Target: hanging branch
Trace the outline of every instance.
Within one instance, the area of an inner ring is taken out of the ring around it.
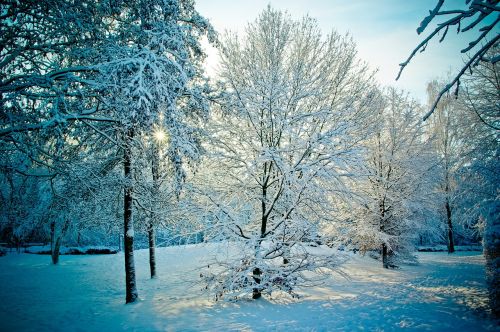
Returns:
[[[479,29],[480,35],[461,50],[461,53],[466,53],[478,45],[482,42],[487,40],[487,36],[493,31],[494,32],[500,20],[500,6],[497,5],[498,1],[486,0],[467,0],[468,10],[441,10],[445,0],[439,0],[436,6],[433,10],[429,11],[429,15],[424,18],[417,29],[418,34],[422,33],[436,16],[443,16],[454,15],[449,19],[441,23],[437,23],[436,28],[420,43],[414,49],[406,60],[400,64],[400,69],[396,79],[397,81],[401,76],[402,72],[412,59],[416,56],[417,52],[423,52],[431,40],[442,31],[443,33],[438,42],[442,42],[445,38],[450,27],[457,24],[457,33],[469,31],[476,27],[479,23],[484,21],[493,14],[497,14],[496,19],[490,24],[484,26]],[[452,81],[441,90],[428,113],[423,118],[424,121],[433,113],[443,95],[449,91],[452,87],[456,86],[455,95],[458,95],[460,80],[468,68],[472,72],[472,67],[477,65],[481,61],[487,61],[494,64],[500,60],[500,55],[495,55],[490,58],[484,58],[487,51],[496,45],[500,37],[498,32],[489,41],[483,44],[480,48],[464,65]],[[463,28],[461,28],[462,21],[465,24],[467,20],[476,16],[477,17]]]

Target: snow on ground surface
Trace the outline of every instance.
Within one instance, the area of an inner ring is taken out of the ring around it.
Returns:
[[[447,252],[449,248],[445,245],[434,245],[432,246],[419,246],[418,245],[417,250],[423,252],[440,252],[438,251]],[[454,246],[455,251],[483,251],[483,247],[480,245],[458,245]]]
[[[209,254],[216,244],[161,248],[157,250],[157,268],[159,276],[156,280],[149,280],[148,250],[135,251],[138,288],[141,300],[137,303],[125,305],[123,255],[79,256],[63,256],[58,267],[51,265],[49,256],[10,253],[0,259],[0,331],[252,331],[390,331],[394,330],[473,331],[498,331],[498,323],[488,318],[484,274],[484,258],[479,252],[463,252],[450,255],[443,253],[419,253],[420,264],[396,270],[384,270],[374,259],[354,255],[342,270],[350,275],[348,280],[336,273],[325,280],[325,284],[301,290],[302,298],[298,300],[286,298],[264,298],[256,301],[244,300],[237,302],[215,302],[200,290],[198,267],[208,260]]]

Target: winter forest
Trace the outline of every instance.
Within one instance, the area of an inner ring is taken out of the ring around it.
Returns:
[[[370,59],[361,57],[355,38],[347,31],[324,30],[317,19],[305,12],[299,17],[271,4],[261,7],[257,16],[247,16],[243,30],[218,30],[193,0],[1,0],[0,15],[0,331],[280,331],[431,330],[496,331],[500,324],[500,13],[498,0],[426,1],[430,5],[412,25],[419,42],[404,50],[405,57],[392,64],[394,82],[410,75],[413,62],[457,37],[461,48],[450,57],[463,60],[446,74],[418,83],[426,92],[425,101],[398,87],[381,83]],[[217,51],[216,71],[207,71],[207,46]],[[440,67],[427,58],[428,68]]]

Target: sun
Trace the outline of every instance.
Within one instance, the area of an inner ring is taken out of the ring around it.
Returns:
[[[156,128],[153,133],[153,136],[155,140],[159,143],[163,143],[167,141],[168,140],[168,136],[166,132],[163,128]]]

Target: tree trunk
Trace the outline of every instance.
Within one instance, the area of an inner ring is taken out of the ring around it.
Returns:
[[[54,245],[53,246],[51,253],[52,262],[54,265],[58,264],[59,260],[60,250],[60,248],[62,236],[58,236],[56,240]]]
[[[69,219],[66,219],[60,233],[56,238],[55,233],[55,222],[51,222],[51,239],[53,242],[55,238],[55,242],[51,246],[51,256],[52,262],[54,265],[58,264],[59,260],[60,252],[60,248],[62,240],[69,226]]]
[[[262,272],[259,268],[255,268],[253,271],[253,277],[254,281],[258,284],[260,284],[261,280],[260,275],[261,277]],[[261,290],[258,288],[253,288],[252,297],[253,299],[257,299],[261,297]]]
[[[262,188],[261,214],[261,230],[260,239],[258,242],[256,250],[260,250],[260,245],[265,236],[267,225],[268,216],[266,213],[266,208],[267,186],[267,179]],[[253,278],[256,284],[260,284],[261,280],[262,271],[256,266],[253,270]],[[255,286],[252,291],[252,298],[257,299],[261,297],[261,289]],[[266,164],[264,167],[264,178],[267,174],[267,168]]]
[[[156,278],[156,270],[155,247],[155,228],[158,221],[158,214],[156,210],[158,206],[157,207],[156,201],[158,198],[160,186],[159,179],[159,153],[158,148],[154,145],[152,153],[152,166],[153,188],[153,204],[150,222],[148,226],[149,248],[149,254],[150,274],[151,278]]]
[[[500,319],[500,202],[494,202],[492,208],[491,206],[486,217],[486,222],[485,233],[483,242],[484,248],[484,254],[486,261],[486,279],[488,287],[489,301],[493,316]]]
[[[383,268],[389,269],[388,249],[386,244],[384,242],[382,245],[382,258]]]
[[[133,243],[134,239],[134,230],[132,208],[133,202],[132,191],[133,193],[132,162],[132,148],[131,146],[134,133],[132,129],[129,129],[126,133],[124,143],[124,173],[126,184],[124,190],[124,248],[125,266],[126,288],[126,303],[131,303],[137,300],[138,295],[136,286],[136,282],[134,258],[134,247]]]
[[[385,211],[386,213],[385,204],[385,199],[383,199],[379,202],[380,222],[380,231],[381,233],[385,233]],[[388,248],[386,243],[382,243],[381,253],[382,259],[383,268],[389,269],[389,257]],[[382,172],[382,167],[380,163],[380,175]],[[381,157],[379,157],[380,159],[381,161]]]
[[[149,256],[150,272],[151,278],[155,278],[156,276],[156,270],[155,249],[155,231],[154,229],[151,225],[148,231],[149,239]]]
[[[447,216],[447,220],[448,238],[448,253],[453,253],[455,252],[453,236],[452,214],[451,208],[448,199],[447,199],[445,204]]]
[[[51,250],[51,254],[54,250],[55,234],[55,221],[52,221],[50,225],[50,236]]]

